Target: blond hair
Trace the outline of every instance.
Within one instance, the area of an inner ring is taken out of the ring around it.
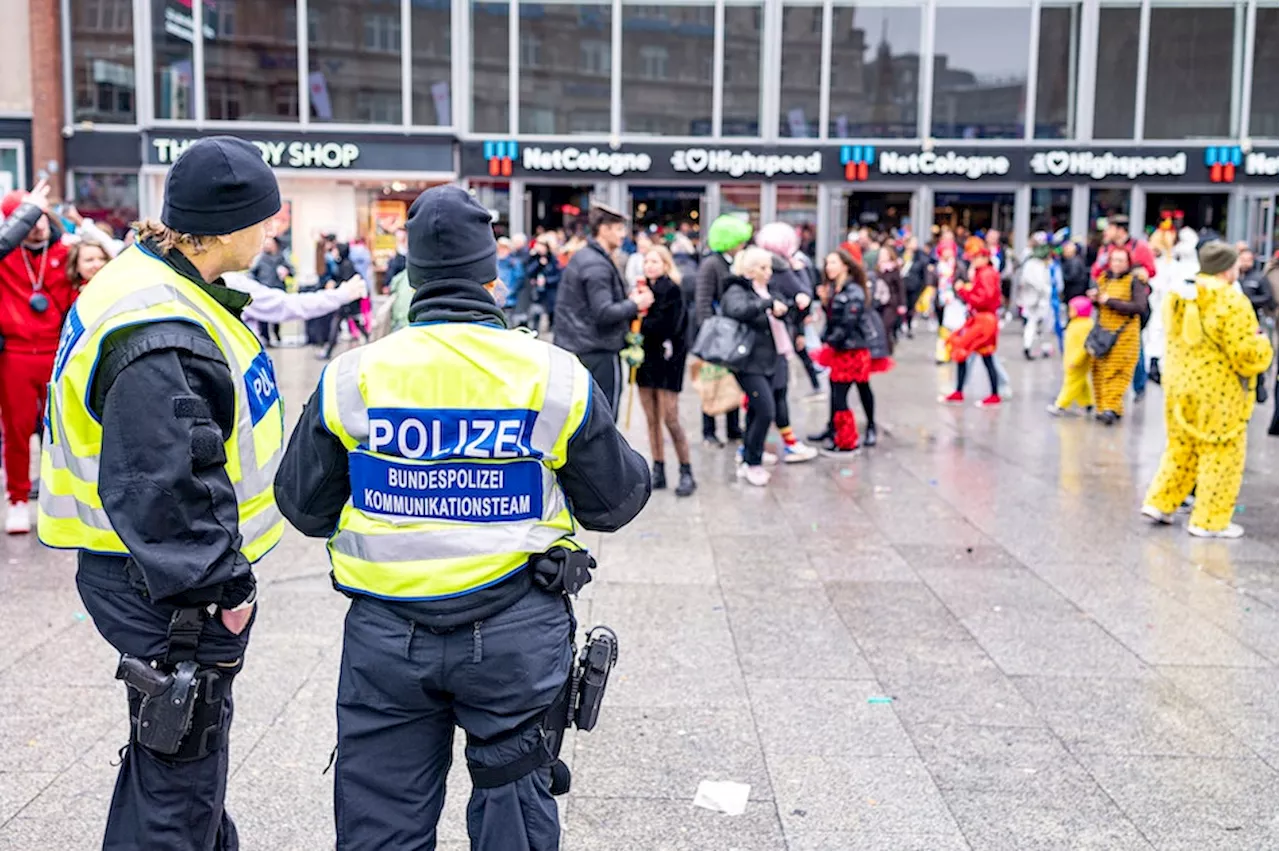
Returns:
[[[209,248],[213,238],[183,233],[171,229],[156,219],[144,219],[133,224],[137,242],[151,241],[164,253],[179,249],[188,256],[201,254]]]
[[[733,273],[745,277],[749,277],[748,272],[754,268],[761,267],[772,268],[772,254],[767,250],[758,246],[749,246],[740,252],[735,259],[733,266]]]
[[[664,267],[664,274],[678,285],[682,283],[682,276],[680,270],[676,266],[671,252],[664,246],[654,243],[644,254],[645,258],[650,254],[657,254],[660,258]]]

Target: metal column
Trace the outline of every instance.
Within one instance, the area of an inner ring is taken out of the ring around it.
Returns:
[[[699,212],[699,222],[704,244],[712,222],[721,215],[721,204],[720,183],[711,183],[706,186],[703,196],[702,208]]]
[[[1136,234],[1142,233],[1145,220],[1146,196],[1145,189],[1136,186],[1131,189],[1131,198],[1129,211],[1130,227],[1130,232]]]
[[[931,237],[933,222],[934,198],[932,189],[927,186],[919,186],[913,194],[911,204],[912,232],[922,244],[928,241]]]
[[[831,239],[832,229],[832,223],[833,187],[827,183],[818,183],[817,203],[816,240],[817,252],[824,254],[828,247],[835,244]]]
[[[761,187],[760,222],[762,226],[777,220],[777,184],[769,182],[762,182]]]
[[[1070,238],[1074,241],[1083,245],[1087,241],[1088,235],[1091,229],[1089,204],[1090,200],[1090,190],[1088,184],[1077,184],[1072,187],[1072,195],[1070,221]]]
[[[1017,187],[1015,191],[1013,234],[1012,244],[1014,249],[1015,256],[1020,257],[1027,243],[1030,230],[1031,208],[1031,189],[1029,185],[1024,184]]]
[[[509,233],[513,234],[518,233],[528,234],[528,224],[526,218],[525,194],[526,188],[524,179],[512,179],[509,184]]]

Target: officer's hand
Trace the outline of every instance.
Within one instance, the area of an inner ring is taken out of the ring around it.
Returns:
[[[251,604],[248,608],[234,610],[220,609],[219,616],[224,627],[234,635],[239,635],[247,626],[257,604]]]
[[[340,285],[339,291],[345,298],[347,302],[355,301],[364,297],[367,292],[367,286],[363,279],[357,275]]]

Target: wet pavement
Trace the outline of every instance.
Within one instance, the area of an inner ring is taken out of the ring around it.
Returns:
[[[1266,436],[1264,411],[1255,416],[1238,516],[1249,537],[1233,542],[1192,540],[1179,528],[1150,528],[1136,513],[1163,446],[1159,387],[1117,429],[1044,414],[1061,374],[1058,361],[1023,363],[1014,337],[1005,335],[1005,352],[1017,395],[1002,410],[940,407],[934,399],[952,376],[933,367],[928,340],[904,343],[895,372],[875,378],[882,444],[855,457],[780,468],[766,490],[735,482],[731,452],[694,447],[699,490],[691,500],[657,492],[640,518],[619,535],[586,535],[602,567],[576,607],[582,624],[607,623],[621,636],[620,660],[598,729],[566,744],[575,789],[562,803],[567,851],[858,851],[1101,849],[1263,849],[1277,846],[1277,441]],[[75,591],[73,557],[41,548],[32,538],[0,540],[0,850],[96,848],[110,801],[116,752],[127,739],[123,687],[112,679],[116,657],[87,620]],[[345,599],[330,589],[322,545],[292,533],[259,567],[262,607],[237,695],[229,801],[246,849],[332,848],[331,775],[322,775],[334,740],[334,701]],[[296,417],[320,370],[309,351],[285,350],[276,359],[289,412]],[[751,784],[745,813],[734,817],[691,806],[701,780],[731,780]],[[440,833],[440,849],[464,850],[467,777],[458,757]],[[815,430],[825,417],[825,401],[806,402],[793,390],[793,420]],[[696,397],[686,391],[684,423],[697,434]],[[647,451],[639,405],[628,434]],[[985,394],[985,375],[974,369],[972,397]]]

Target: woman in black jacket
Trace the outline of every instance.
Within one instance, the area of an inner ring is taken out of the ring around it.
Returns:
[[[829,367],[831,384],[830,405],[831,415],[827,431],[810,439],[827,441],[822,450],[823,454],[840,456],[851,453],[859,447],[859,436],[855,417],[848,405],[848,392],[855,383],[868,421],[863,445],[874,446],[878,439],[875,421],[875,401],[869,382],[871,374],[891,368],[892,362],[887,356],[886,340],[878,340],[880,331],[870,303],[866,273],[847,251],[838,249],[827,256],[821,295],[827,307],[827,325],[823,336],[824,348],[820,360]]]
[[[654,246],[646,253],[643,260],[643,272],[646,284],[653,294],[654,303],[644,315],[640,327],[643,338],[644,359],[636,372],[636,383],[647,422],[653,467],[652,484],[654,490],[666,488],[663,427],[669,432],[680,466],[679,480],[675,493],[681,497],[691,495],[696,487],[692,472],[688,439],[679,421],[678,395],[682,388],[687,351],[686,328],[688,321],[681,284],[682,276],[666,247]]]
[[[735,262],[734,269],[738,274],[727,280],[720,304],[722,314],[747,326],[752,332],[752,343],[746,362],[733,374],[747,396],[747,411],[741,463],[738,468],[738,475],[757,487],[767,485],[771,476],[762,466],[766,458],[764,446],[770,423],[781,416],[779,405],[785,411],[785,387],[780,399],[773,386],[776,369],[786,369],[785,344],[789,342],[787,330],[783,320],[789,308],[768,285],[772,275],[771,254],[757,247],[750,247],[741,252]]]
[[[532,248],[525,270],[525,279],[532,290],[532,301],[538,305],[539,312],[548,316],[548,329],[554,328],[555,309],[558,291],[562,276],[562,270],[548,243],[545,234],[536,240]],[[532,323],[535,330],[539,330],[540,322],[535,318]]]
[[[319,357],[324,360],[330,359],[339,340],[342,321],[347,321],[354,337],[357,331],[367,344],[369,340],[369,331],[365,328],[360,312],[360,305],[358,300],[342,307],[332,315],[328,341],[324,351]],[[328,279],[326,290],[357,276],[357,272],[349,256],[349,243],[336,243],[329,250],[330,259],[336,262],[336,270]]]

